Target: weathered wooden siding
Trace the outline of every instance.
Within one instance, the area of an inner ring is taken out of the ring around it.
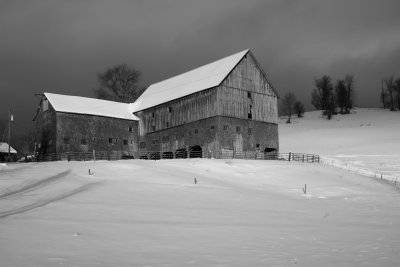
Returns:
[[[86,152],[94,150],[99,151],[119,151],[134,154],[138,148],[138,122],[136,121],[107,117],[80,114],[64,113],[57,113],[57,123],[56,127],[57,131],[57,152]],[[111,142],[109,142],[109,138],[115,139]],[[128,131],[131,126],[132,132]],[[127,143],[123,144],[125,139]],[[68,141],[64,141],[65,137]]]
[[[136,114],[140,118],[139,127],[139,132],[141,136],[150,133],[182,125],[214,116],[217,114],[217,107],[216,103],[217,97],[215,89],[211,88],[185,97],[183,97],[155,107],[147,109]]]
[[[232,71],[221,85],[217,88],[218,94],[217,100],[218,104],[218,115],[230,117],[260,121],[271,123],[277,123],[277,95],[273,90],[267,79],[256,63],[251,53],[248,53]],[[251,118],[249,118],[249,114],[251,114]]]
[[[37,147],[38,152],[43,154],[48,153],[56,153],[56,113],[53,107],[45,100],[41,102],[41,107],[39,108],[37,116],[35,118],[35,140]],[[44,104],[46,108],[44,110]]]

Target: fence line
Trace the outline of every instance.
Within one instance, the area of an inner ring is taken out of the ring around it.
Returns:
[[[293,152],[285,153],[279,153],[275,151],[271,152],[241,151],[236,151],[224,150],[217,153],[210,151],[202,151],[200,150],[194,151],[183,149],[179,149],[174,153],[170,151],[160,152],[162,151],[142,151],[132,154],[125,153],[120,151],[104,151],[82,152],[72,152],[54,153],[38,155],[35,161],[81,161],[108,160],[133,159],[133,158],[140,159],[156,160],[167,159],[199,158],[231,159],[265,160],[278,160],[295,161],[307,163],[320,163],[320,156],[314,154],[292,153]]]

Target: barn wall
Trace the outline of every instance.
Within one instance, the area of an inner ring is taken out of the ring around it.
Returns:
[[[206,90],[178,99],[174,100],[152,108],[147,109],[136,114],[140,118],[139,127],[139,132],[141,136],[150,133],[182,125],[214,116],[217,114],[217,106],[216,104],[217,96],[216,92],[214,88]]]
[[[268,123],[256,121],[241,119],[226,117],[219,117],[217,139],[220,147],[222,151],[234,151],[238,153],[243,152],[248,152],[263,151],[267,148],[279,149],[278,125],[273,123]]]
[[[42,154],[51,153],[56,153],[56,113],[53,107],[46,102],[44,102],[48,100],[43,100],[37,114],[35,118],[35,140],[37,147],[38,152]],[[45,104],[47,108],[43,108],[43,104]]]
[[[232,71],[217,90],[218,94],[217,100],[218,104],[218,115],[243,119],[247,119],[272,123],[277,123],[277,95],[273,90],[262,70],[258,66],[250,52],[239,63]]]
[[[216,133],[218,130],[218,117],[212,117],[210,118],[201,120],[179,126],[166,129],[147,134],[141,138],[140,151],[159,151],[164,152],[169,151],[174,152],[178,149],[186,148],[197,145],[201,146],[203,150],[218,150],[219,148],[216,141]]]
[[[113,118],[89,115],[65,113],[57,113],[57,152],[86,152],[94,150],[99,151],[120,151],[132,154],[137,151],[138,141],[138,122],[136,121]],[[129,132],[129,127],[132,127],[132,132]],[[127,140],[127,144],[124,144],[124,140]],[[113,140],[110,142],[109,138]],[[65,138],[69,140],[64,140]]]

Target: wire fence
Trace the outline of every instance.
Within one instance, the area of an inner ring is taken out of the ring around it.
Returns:
[[[308,163],[320,163],[320,156],[315,154],[293,153],[292,152],[286,153],[278,153],[277,151],[267,152],[243,151],[239,151],[223,150],[216,153],[211,151],[193,150],[179,149],[174,152],[168,151],[142,151],[135,153],[130,153],[119,151],[103,151],[81,152],[71,152],[59,153],[41,154],[36,156],[35,161],[84,161],[107,160],[135,159],[152,160],[174,159],[197,158],[230,159],[263,160],[277,160],[294,161]]]

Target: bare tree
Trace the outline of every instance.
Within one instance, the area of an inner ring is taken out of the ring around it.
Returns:
[[[345,113],[348,114],[353,107],[354,88],[355,86],[354,77],[355,76],[347,74],[344,79],[344,83],[346,88],[345,101]]]
[[[395,110],[394,105],[394,95],[395,87],[394,80],[393,76],[391,76],[384,80],[384,82],[386,86],[386,91],[387,91],[390,98],[390,110],[393,111]]]
[[[340,113],[343,114],[345,113],[346,107],[346,97],[347,95],[345,81],[343,80],[338,80],[336,83],[335,87],[335,91],[337,104],[340,109]]]
[[[112,67],[107,69],[105,72],[97,74],[97,76],[99,83],[99,88],[94,90],[97,98],[115,101],[128,103],[133,102],[143,93],[146,88],[139,86],[140,72],[137,70],[129,67],[127,64],[123,63]]]
[[[326,115],[329,120],[335,112],[335,103],[333,95],[333,87],[330,76],[325,75],[319,79],[315,79],[314,82],[315,87],[312,92],[311,94],[311,98],[312,98],[311,102],[317,109],[321,109],[324,111],[324,115]]]
[[[294,103],[296,102],[296,98],[294,94],[290,92],[284,95],[282,102],[282,107],[284,112],[288,117],[287,123],[291,123],[291,117],[293,113],[293,111]]]
[[[298,101],[297,100],[294,104],[294,110],[298,117],[299,118],[303,117],[305,110],[305,108],[302,102]]]
[[[395,81],[395,89],[397,93],[397,105],[399,111],[400,109],[400,78],[397,78]]]

